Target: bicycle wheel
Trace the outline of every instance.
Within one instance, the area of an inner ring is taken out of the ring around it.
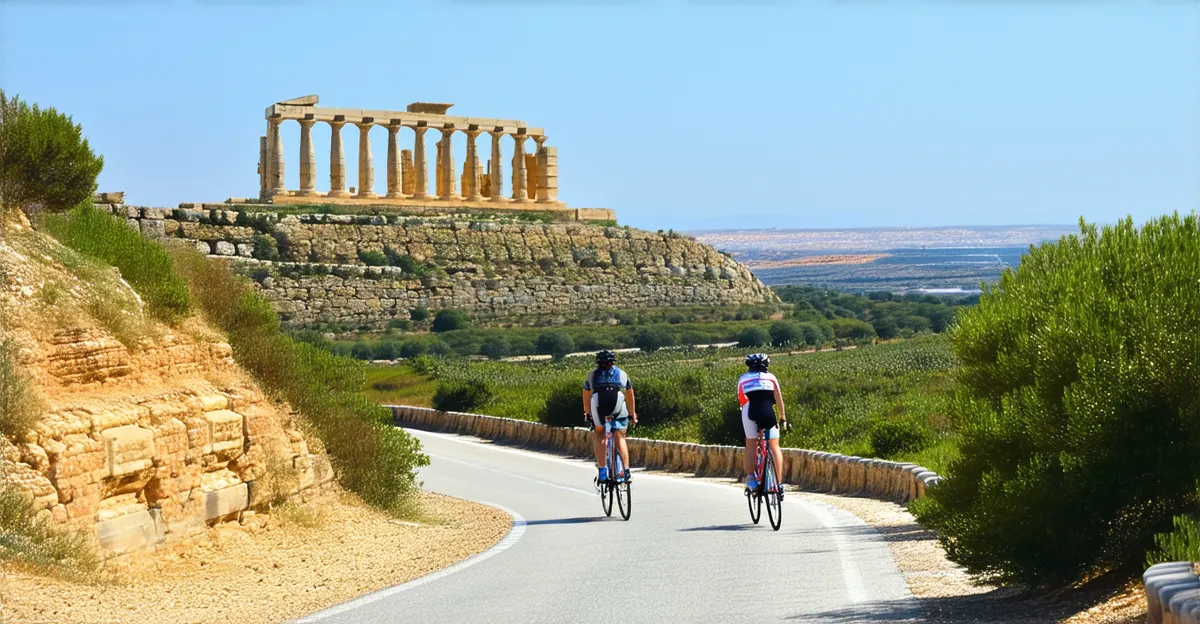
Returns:
[[[624,520],[628,520],[631,513],[631,495],[630,482],[618,482],[614,486],[619,512]],[[614,459],[614,463],[618,474],[627,470],[618,454]]]
[[[769,521],[773,530],[778,531],[781,525],[782,517],[782,510],[781,499],[779,490],[783,486],[777,482],[774,464],[773,455],[768,451],[764,468],[764,495],[767,500],[767,510]]]
[[[613,454],[613,446],[611,437],[608,442],[607,454],[608,480],[601,483],[601,488],[600,492],[602,505],[605,515],[611,517],[613,502],[614,488],[615,480]]]
[[[757,525],[761,517],[762,505],[762,501],[760,493],[760,488],[756,488],[752,490],[746,490],[745,495],[746,495],[750,511],[750,515],[753,523]]]

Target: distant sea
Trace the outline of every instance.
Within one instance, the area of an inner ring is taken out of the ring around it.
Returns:
[[[1009,226],[1005,227],[889,228],[839,230],[758,230],[694,232],[696,238],[732,255],[749,266],[766,285],[805,285],[825,287],[848,292],[883,290],[897,292],[978,293],[983,283],[997,281],[1005,269],[1018,267],[1023,254],[1033,245],[1078,231],[1074,226]]]

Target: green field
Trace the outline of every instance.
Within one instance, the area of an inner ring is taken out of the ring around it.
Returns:
[[[771,369],[781,380],[792,430],[783,435],[783,445],[920,463],[936,471],[944,471],[954,452],[956,435],[947,416],[947,394],[955,361],[944,337],[926,337],[841,351],[773,355]],[[476,361],[453,357],[421,356],[404,365],[373,368],[365,392],[377,401],[430,406],[437,387],[485,388],[484,401],[470,407],[471,412],[558,424],[581,423],[582,413],[579,397],[583,379],[593,363],[587,358],[569,358],[561,361],[517,362]],[[642,425],[632,431],[638,437],[708,443],[738,444],[741,437],[735,395],[736,380],[744,370],[742,349],[694,349],[621,355],[618,362],[634,381]]]

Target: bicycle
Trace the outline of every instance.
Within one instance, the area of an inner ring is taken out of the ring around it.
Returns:
[[[766,435],[768,430],[760,428],[758,432],[758,443],[756,451],[756,461],[754,474],[757,480],[757,485],[754,489],[747,488],[745,492],[753,524],[758,524],[761,517],[763,498],[767,501],[768,518],[773,530],[777,531],[781,528],[783,490],[777,479],[773,455],[770,451]],[[779,426],[788,427],[786,421]]]
[[[614,497],[616,498],[619,511],[624,520],[629,520],[632,509],[631,489],[629,480],[618,481],[617,476],[624,468],[614,438],[611,426],[605,426],[606,461],[608,478],[602,481],[596,476],[594,483],[600,495],[602,506],[606,516],[611,517]],[[606,416],[606,422],[614,421],[614,416]],[[587,415],[587,421],[591,424],[591,418]]]

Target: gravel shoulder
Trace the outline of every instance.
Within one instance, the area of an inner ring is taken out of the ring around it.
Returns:
[[[875,529],[888,544],[912,594],[920,600],[929,622],[941,623],[1054,624],[1133,624],[1145,621],[1146,606],[1140,583],[1114,585],[1101,582],[1049,595],[1029,596],[1012,589],[1001,589],[973,584],[965,570],[948,560],[937,542],[935,534],[921,527],[903,506],[894,503],[862,498],[798,492],[801,497],[840,508],[855,514]]]
[[[366,593],[412,580],[488,549],[507,534],[513,522],[505,512],[481,504],[430,493],[422,493],[420,521],[401,521],[371,508],[352,496],[332,491],[307,503],[319,514],[319,522],[302,524],[286,519],[287,514],[257,515],[242,524],[224,523],[193,538],[165,546],[156,553],[131,556],[109,567],[107,583],[91,586],[0,570],[0,622],[105,623],[109,622],[174,623],[283,622],[340,603]]]

